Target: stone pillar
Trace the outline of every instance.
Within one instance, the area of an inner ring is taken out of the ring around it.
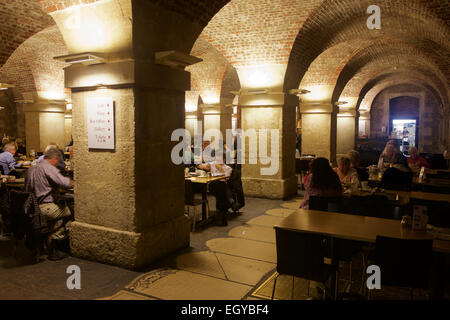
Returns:
[[[242,94],[239,98],[239,107],[241,110],[241,124],[243,132],[247,133],[254,129],[258,135],[264,130],[268,130],[267,147],[267,153],[270,157],[275,150],[271,150],[271,143],[274,136],[272,136],[270,130],[278,130],[279,134],[278,149],[279,155],[277,159],[272,159],[272,161],[278,161],[278,171],[272,175],[263,175],[261,169],[270,167],[271,166],[261,163],[268,159],[262,157],[259,153],[261,149],[261,145],[259,141],[256,142],[258,149],[255,154],[251,154],[250,139],[246,138],[242,143],[245,144],[245,164],[242,165],[242,179],[245,193],[249,196],[261,197],[275,199],[284,199],[296,194],[297,190],[297,178],[295,172],[295,148],[296,138],[295,129],[296,123],[295,111],[296,97],[282,94],[267,94],[259,95],[248,95]],[[257,161],[257,164],[250,164],[251,160]]]
[[[364,135],[368,138],[370,138],[371,129],[370,127],[371,119],[370,115],[370,111],[364,110],[362,110],[357,113],[358,129],[359,131],[358,136]]]
[[[356,111],[343,109],[337,115],[337,145],[336,149],[337,157],[346,155],[350,151],[355,149],[356,130],[357,126],[356,121]]]
[[[233,111],[231,107],[224,106],[219,104],[204,104],[199,107],[201,107],[201,111],[203,115],[203,120],[204,132],[210,129],[220,130],[224,139],[226,139],[226,130],[231,129],[232,127],[232,113]]]
[[[337,107],[330,103],[310,104],[300,102],[300,111],[302,115],[302,154],[314,154],[318,157],[323,157],[328,159],[332,162],[335,162],[336,158],[337,123]]]
[[[185,92],[190,89],[190,74],[183,69],[193,60],[188,54],[202,27],[184,19],[181,15],[164,9],[152,2],[141,0],[106,0],[80,7],[81,30],[68,30],[66,21],[71,12],[63,11],[52,14],[68,43],[69,53],[92,52],[103,53],[107,60],[102,63],[85,66],[80,63],[65,69],[66,88],[72,88],[75,171],[75,220],[70,229],[72,251],[75,256],[130,268],[140,268],[174,251],[188,246],[190,239],[190,226],[188,218],[184,214],[184,167],[174,165],[171,159],[171,150],[178,142],[171,142],[172,131],[185,127]],[[89,149],[87,140],[86,103],[88,97],[110,97],[115,101],[116,146],[114,151],[107,152]],[[98,30],[94,33],[88,22],[83,20],[94,19]],[[101,34],[98,42],[94,37]]]
[[[27,154],[29,154],[32,149],[38,152],[43,152],[49,143],[56,142],[61,148],[66,144],[65,129],[65,117],[66,107],[64,103],[54,104],[48,101],[38,101],[36,102],[22,105],[25,115],[25,130],[27,145]]]

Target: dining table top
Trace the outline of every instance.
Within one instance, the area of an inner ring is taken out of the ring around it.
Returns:
[[[194,183],[207,184],[212,182],[217,181],[223,180],[227,178],[226,176],[206,177],[194,176],[193,176],[191,177],[185,177],[185,180],[188,180],[193,182]]]
[[[404,191],[383,189],[383,190],[375,192],[371,191],[361,191],[349,193],[343,195],[351,196],[353,195],[358,196],[362,196],[381,195],[387,195],[389,200],[398,201],[406,203],[410,203],[409,202],[411,198],[430,201],[449,202],[450,204],[450,194],[436,193],[425,192],[419,191]]]
[[[401,226],[400,221],[396,220],[354,215],[321,211],[299,209],[283,220],[279,224],[275,225],[275,228],[301,232],[321,234],[335,238],[360,241],[371,243],[376,243],[376,236],[382,236],[403,239],[433,239],[433,250],[437,252],[446,253],[450,253],[450,241],[439,239],[429,231],[415,231],[410,228]]]

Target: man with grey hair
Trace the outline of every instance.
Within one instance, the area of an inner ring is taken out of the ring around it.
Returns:
[[[50,148],[45,152],[43,161],[28,170],[25,180],[25,190],[35,195],[39,205],[42,215],[46,217],[51,233],[48,240],[49,260],[59,260],[66,257],[65,253],[56,250],[56,241],[67,239],[68,233],[66,228],[67,222],[71,221],[71,213],[66,203],[59,202],[60,189],[68,189],[72,188],[73,184],[70,178],[64,177],[55,166],[61,161],[61,154],[59,150],[54,148]]]
[[[23,161],[16,162],[14,158],[14,154],[16,153],[16,145],[13,143],[9,143],[4,146],[3,150],[4,152],[0,154],[0,164],[2,168],[3,174],[7,175],[16,168],[21,167]]]
[[[50,143],[46,148],[44,152],[44,153],[51,149],[55,149],[59,151],[61,154],[61,158],[59,162],[57,163],[56,168],[60,169],[59,170],[63,171],[66,169],[66,165],[64,161],[64,154],[63,152],[56,143]],[[37,159],[36,163],[39,163],[44,160],[44,154]]]

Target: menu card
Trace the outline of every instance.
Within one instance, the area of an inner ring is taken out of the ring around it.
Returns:
[[[94,98],[87,98],[87,117],[88,139],[88,149],[94,149],[115,150],[115,138],[114,115],[114,102],[112,98]]]

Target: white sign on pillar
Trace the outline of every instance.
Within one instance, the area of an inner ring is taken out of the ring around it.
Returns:
[[[112,98],[87,98],[86,107],[87,105],[88,145],[88,149],[115,150],[115,138],[114,115],[114,102]]]

